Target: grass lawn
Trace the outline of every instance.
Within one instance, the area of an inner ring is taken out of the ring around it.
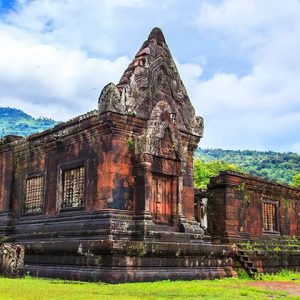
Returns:
[[[116,299],[120,300],[127,299],[223,299],[300,299],[300,273],[294,273],[285,271],[278,275],[263,275],[260,280],[230,278],[226,279],[210,281],[206,280],[200,281],[164,281],[149,283],[132,283],[112,285],[112,284],[97,283],[75,282],[59,280],[41,279],[27,277],[19,279],[12,279],[0,277],[0,299],[36,299],[40,300],[57,299]],[[257,282],[262,283],[275,282],[283,284],[291,284],[295,285],[299,293],[290,294],[288,288],[285,290],[268,290],[264,288],[251,286]]]

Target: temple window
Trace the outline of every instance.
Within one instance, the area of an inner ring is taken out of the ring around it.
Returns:
[[[29,178],[25,180],[25,193],[23,211],[25,213],[38,213],[42,212],[43,190],[44,192],[44,177],[42,176],[39,176],[35,177]]]
[[[82,166],[77,168],[62,170],[62,200],[61,207],[64,208],[80,207],[84,205],[85,183],[85,168]]]
[[[273,203],[265,202],[263,204],[263,230],[265,231],[274,232],[278,231],[277,220],[277,204]]]

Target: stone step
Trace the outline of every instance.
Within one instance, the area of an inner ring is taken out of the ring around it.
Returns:
[[[249,261],[249,257],[244,255],[239,257],[241,258],[240,259],[244,262],[248,262]]]
[[[238,249],[237,252],[237,256],[241,266],[246,272],[249,276],[253,277],[259,272],[258,269],[258,267],[257,269],[252,261],[251,263],[249,256],[246,254],[248,250]],[[251,252],[250,249],[249,251]]]

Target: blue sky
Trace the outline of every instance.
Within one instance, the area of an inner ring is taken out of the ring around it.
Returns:
[[[5,12],[3,13],[7,12],[7,11],[12,9],[16,3],[15,0],[1,0],[0,3],[0,8],[1,12]]]
[[[162,29],[197,113],[205,118],[205,135],[200,144],[204,147],[218,147],[226,149],[250,149],[300,152],[300,59],[300,0],[192,0],[188,1],[178,0],[82,0],[46,0],[40,1],[18,0],[14,1],[0,0],[0,106],[9,106],[19,108],[34,116],[45,116],[60,120],[65,120],[93,109],[97,108],[97,100],[103,86],[109,82],[116,82],[153,27],[158,26]]]

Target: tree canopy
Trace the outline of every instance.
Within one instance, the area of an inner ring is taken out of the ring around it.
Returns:
[[[195,156],[205,162],[221,161],[225,164],[232,164],[237,166],[243,172],[262,177],[268,180],[274,180],[283,183],[291,184],[293,176],[300,172],[300,154],[289,152],[283,153],[271,151],[238,150],[207,149],[198,148]]]
[[[300,173],[298,173],[294,175],[292,179],[291,186],[298,187],[300,187]]]
[[[217,176],[220,172],[228,170],[233,171],[241,171],[241,169],[237,166],[233,164],[227,163],[220,161],[203,162],[201,159],[195,159],[194,164],[194,175],[195,187],[202,189],[205,189],[207,186],[211,177],[213,177]]]

